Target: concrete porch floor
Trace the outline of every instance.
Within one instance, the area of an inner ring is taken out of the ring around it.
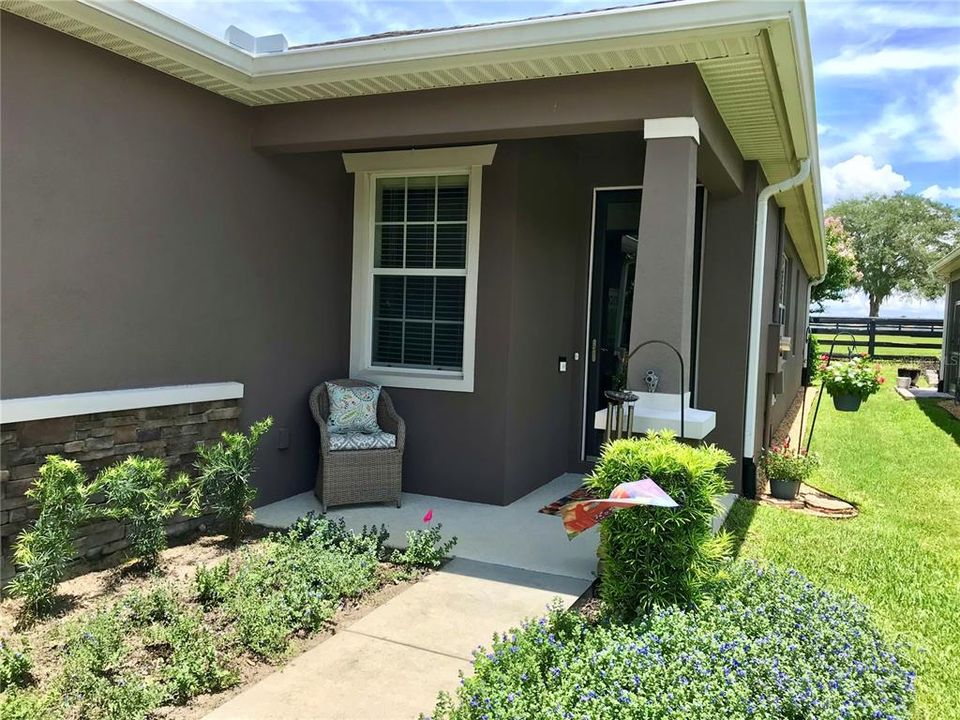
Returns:
[[[564,474],[506,507],[460,501],[403,492],[401,509],[388,505],[368,505],[331,508],[327,514],[332,518],[343,517],[350,528],[358,529],[364,525],[386,525],[391,534],[387,544],[394,547],[405,547],[405,531],[424,527],[422,519],[427,510],[433,509],[433,523],[442,523],[444,537],[457,536],[459,542],[452,553],[458,558],[571,578],[593,579],[596,573],[598,536],[596,527],[568,541],[559,517],[538,513],[539,509],[577,488],[582,483],[582,474]],[[284,528],[309,511],[320,512],[320,506],[312,492],[307,492],[255,509],[255,521],[263,526]]]

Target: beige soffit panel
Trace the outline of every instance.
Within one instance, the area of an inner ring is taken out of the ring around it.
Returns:
[[[758,161],[771,184],[796,173],[799,159],[811,155],[814,176],[800,190],[779,198],[809,275],[819,275],[825,268],[812,78],[805,14],[801,0],[771,0],[762,3],[727,0],[686,0],[529,20],[305,47],[270,55],[252,55],[132,0],[0,0],[0,7],[246,105],[255,106],[695,63],[718,109],[745,159]]]

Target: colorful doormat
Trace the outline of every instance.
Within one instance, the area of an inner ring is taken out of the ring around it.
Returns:
[[[636,481],[621,483],[612,490],[609,498],[599,498],[572,502],[562,508],[561,513],[563,523],[568,539],[572,539],[584,531],[593,527],[609,515],[622,509],[643,506],[678,507],[677,503],[649,477]]]
[[[594,493],[584,485],[582,485],[570,493],[543,507],[537,512],[556,516],[560,514],[563,506],[576,501],[596,499]]]

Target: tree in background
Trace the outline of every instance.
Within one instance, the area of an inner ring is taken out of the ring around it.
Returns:
[[[850,239],[860,277],[853,283],[868,296],[870,317],[876,317],[883,301],[896,291],[934,299],[942,294],[944,285],[929,273],[929,266],[953,246],[960,235],[960,216],[955,208],[915,195],[898,194],[891,196],[872,196],[839,202],[829,209],[828,214],[839,218]]]
[[[837,301],[842,300],[846,291],[852,287],[862,278],[856,267],[856,257],[854,253],[850,236],[844,227],[841,219],[833,216],[827,216],[824,221],[828,263],[827,273],[823,281],[811,288],[811,303],[816,306],[816,312],[823,312],[823,303],[830,300]]]

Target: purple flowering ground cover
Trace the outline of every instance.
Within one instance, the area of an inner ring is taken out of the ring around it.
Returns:
[[[656,611],[631,624],[593,623],[578,613],[552,608],[547,616],[495,638],[491,648],[477,650],[473,675],[463,681],[455,698],[441,696],[436,713],[437,720],[494,720],[548,718],[579,720],[797,718],[820,720],[874,718],[893,720],[908,717],[914,691],[915,673],[902,662],[903,649],[887,643],[872,623],[863,605],[847,594],[826,592],[797,573],[748,562],[734,562],[724,571],[720,586],[699,609],[671,607]]]

